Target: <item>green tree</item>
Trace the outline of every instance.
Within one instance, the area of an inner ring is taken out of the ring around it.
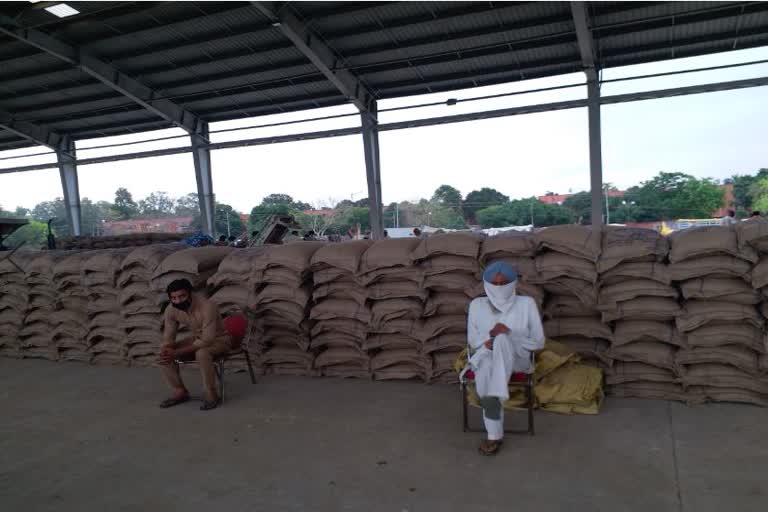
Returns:
[[[176,199],[174,209],[176,216],[190,216],[194,217],[200,215],[199,202],[197,193],[189,193]]]
[[[18,229],[3,241],[4,245],[8,248],[14,248],[24,243],[25,249],[39,249],[45,246],[47,242],[47,227],[44,223],[32,220],[26,225]]]
[[[155,191],[145,198],[139,201],[138,205],[141,216],[152,218],[173,216],[175,212],[174,207],[174,201],[166,192],[160,191]]]
[[[137,204],[133,199],[132,194],[125,188],[121,187],[116,190],[113,208],[117,219],[121,220],[130,219],[136,217],[139,212],[139,208]]]
[[[51,223],[51,227],[56,236],[61,237],[66,237],[70,236],[66,210],[63,199],[60,196],[51,201],[44,201],[36,205],[32,210],[31,216],[35,220],[46,224],[50,219],[54,219]]]
[[[733,192],[734,200],[732,206],[739,209],[748,209],[753,207],[754,198],[752,189],[756,182],[768,177],[768,168],[761,168],[753,175],[742,175],[736,174],[731,177],[730,182],[733,186]]]
[[[465,197],[463,205],[463,212],[468,222],[473,223],[477,223],[476,215],[476,211],[496,205],[503,205],[509,201],[509,197],[491,188],[484,187],[479,190],[472,191]]]
[[[448,185],[442,185],[436,189],[430,201],[433,203],[452,210],[457,214],[462,215],[462,196],[460,190]]]
[[[477,212],[477,220],[483,228],[515,226],[527,225],[531,224],[531,213],[533,213],[534,226],[540,227],[572,223],[573,215],[569,209],[559,205],[542,203],[533,197],[526,199],[512,200],[505,204],[488,207]]]
[[[231,234],[229,235],[237,237],[246,232],[247,227],[240,217],[240,213],[235,210],[232,206],[222,203],[216,203],[214,217],[214,231],[216,236]],[[202,218],[199,211],[193,217],[190,227],[196,230],[202,230]]]
[[[710,179],[698,179],[688,174],[677,172],[660,172],[656,177],[637,186],[628,189],[624,199],[635,204],[632,209],[635,213],[637,220],[641,222],[647,222],[670,219],[691,218],[706,218],[723,205],[724,191],[716,182]]]
[[[261,203],[253,208],[250,213],[250,226],[251,230],[261,230],[271,215],[278,214],[290,214],[297,218],[301,212],[305,210],[311,209],[311,205],[300,201],[295,201],[290,195],[284,194],[271,194],[264,197]]]

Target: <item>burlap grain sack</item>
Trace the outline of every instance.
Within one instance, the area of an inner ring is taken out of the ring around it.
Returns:
[[[312,279],[315,286],[326,284],[348,283],[356,286],[360,286],[358,282],[355,279],[353,274],[344,269],[332,268],[325,268],[312,271]]]
[[[480,245],[482,239],[479,235],[471,233],[461,232],[456,233],[436,234],[421,240],[411,254],[413,261],[419,261],[428,259],[436,256],[443,255],[462,256],[475,259],[479,257]]]
[[[425,317],[436,315],[458,315],[467,314],[472,299],[463,293],[451,292],[438,292],[430,294],[424,306],[423,313]]]
[[[689,300],[685,302],[682,314],[676,318],[678,331],[682,333],[690,331],[712,322],[728,322],[749,324],[759,328],[763,327],[763,320],[754,306],[750,306],[720,301]]]
[[[761,258],[757,264],[752,270],[751,281],[752,287],[756,289],[762,288],[768,285],[768,258]]]
[[[136,269],[140,270],[142,276],[144,271],[154,272],[166,257],[172,253],[186,249],[190,247],[182,243],[171,243],[169,244],[153,244],[140,247],[133,249],[125,258],[122,262],[121,268],[123,273],[130,272]]]
[[[486,238],[482,241],[480,253],[480,261],[484,266],[496,260],[505,258],[532,257],[536,254],[536,243],[533,234],[528,232],[508,231],[501,234],[491,237]]]
[[[82,272],[82,267],[84,259],[88,258],[89,254],[88,252],[80,251],[72,251],[70,255],[56,262],[53,267],[53,279],[56,281],[74,276],[79,278]]]
[[[524,282],[518,282],[516,289],[517,295],[531,297],[536,303],[540,312],[542,309],[545,297],[545,292],[541,286],[529,284]],[[477,291],[472,296],[477,297],[483,295],[485,292],[478,289],[483,286],[481,282]]]
[[[678,293],[676,289],[671,286],[647,279],[628,279],[621,283],[603,286],[600,290],[598,307],[601,311],[608,310],[614,310],[617,303],[626,301],[641,297],[667,297],[673,299],[677,299]]]
[[[427,380],[427,374],[432,372],[430,370],[426,370],[420,365],[412,363],[399,363],[375,370],[373,376],[374,380],[407,380],[416,379]]]
[[[316,368],[321,368],[341,364],[355,363],[361,367],[368,367],[370,359],[367,354],[361,350],[347,347],[348,348],[330,348],[318,354],[314,362]]]
[[[298,288],[275,284],[271,284],[263,288],[256,296],[253,301],[254,305],[258,305],[278,300],[290,302],[303,307],[309,302],[311,295],[310,290],[305,287]]]
[[[135,249],[129,248],[122,248],[120,249],[108,249],[89,252],[83,257],[81,266],[84,277],[84,283],[88,284],[89,282],[107,284],[116,286],[117,281],[117,277],[121,270],[124,259]]]
[[[330,332],[326,331],[319,335],[312,337],[310,344],[312,349],[323,349],[331,347],[343,347],[362,348],[363,344],[361,339],[352,336],[346,333],[334,332]]]
[[[150,283],[152,289],[159,292],[165,291],[170,283],[176,280],[185,279],[191,283],[194,289],[201,289],[206,287],[208,279],[209,279],[216,273],[216,268],[209,268],[211,269],[194,274],[183,272],[166,272],[161,275],[153,277]]]
[[[422,261],[419,264],[420,269],[423,271],[424,275],[431,275],[440,274],[448,272],[453,272],[470,273],[480,280],[480,272],[481,268],[479,262],[475,259],[463,256],[447,255],[438,255]]]
[[[324,333],[344,333],[349,335],[358,339],[365,339],[368,327],[365,323],[350,319],[337,318],[330,320],[324,320],[315,324],[310,331],[313,339]]]
[[[612,340],[612,333],[609,327],[601,322],[599,317],[562,317],[558,318],[549,318],[543,322],[544,331],[547,337],[583,336],[589,338],[599,338],[607,340]]]
[[[309,317],[312,320],[318,321],[323,320],[331,320],[341,318],[347,318],[356,320],[368,324],[371,320],[371,311],[366,305],[361,305],[353,300],[335,299],[326,299],[312,306]]]
[[[394,365],[404,363],[418,365],[423,371],[431,368],[431,358],[426,357],[416,349],[410,349],[403,348],[399,349],[392,349],[382,350],[372,357],[370,361],[371,369],[375,371]]]
[[[637,341],[623,345],[612,347],[609,353],[609,357],[619,361],[630,362],[639,362],[666,369],[672,371],[676,371],[676,362],[675,355],[677,352],[677,347],[663,343],[647,341]]]
[[[90,317],[89,322],[89,328],[102,327],[113,328],[119,331],[118,327],[122,322],[122,318],[118,311],[110,311],[106,312],[101,312]]]
[[[300,243],[282,245],[271,245],[266,249],[256,258],[252,260],[254,275],[258,277],[259,273],[271,267],[286,267],[298,273],[304,272],[309,270],[314,255],[321,249],[327,246],[325,242],[314,241],[302,242]]]
[[[613,346],[619,346],[638,341],[649,341],[661,342],[681,347],[685,345],[685,340],[680,337],[673,322],[665,322],[649,320],[622,320],[615,323],[613,338]]]
[[[757,377],[752,374],[744,372],[732,366],[725,364],[705,363],[686,366],[681,380],[684,385],[689,386],[704,386],[745,389],[757,393],[764,394],[768,399],[768,377],[762,376]]]
[[[162,334],[159,329],[137,328],[129,331],[126,335],[125,340],[125,344],[130,347],[139,344],[148,345],[154,347],[159,347],[162,339]]]
[[[7,325],[21,325],[25,315],[21,312],[11,308],[6,308],[4,309],[0,309],[0,326]],[[0,327],[0,332],[2,332],[2,327]]]
[[[602,318],[603,322],[609,322],[619,320],[643,320],[666,321],[674,320],[683,313],[677,301],[669,298],[661,297],[638,297],[638,298],[616,303],[616,307],[610,311],[602,311]]]
[[[367,274],[389,268],[398,268],[403,269],[412,267],[411,252],[419,245],[420,241],[418,238],[401,238],[397,239],[385,239],[374,242],[362,255],[357,273],[359,277],[363,277]]]
[[[757,253],[750,247],[744,247],[744,251],[739,249],[735,228],[728,226],[702,226],[677,231],[668,236],[671,246],[669,257],[670,263],[675,263],[689,259],[707,256],[724,255],[736,257],[753,263],[757,261]]]
[[[429,379],[429,383],[448,384],[457,384],[459,381],[458,375],[453,368],[453,364],[459,353],[452,351],[446,351],[442,352],[436,352],[432,354],[432,370]]]
[[[416,330],[418,338],[425,342],[437,336],[455,333],[466,335],[467,325],[467,317],[464,315],[448,315],[444,316],[436,316],[430,317],[423,322],[420,327]]]
[[[358,363],[342,363],[321,368],[321,375],[326,377],[347,378],[370,379],[372,375],[368,364],[362,365]]]
[[[423,286],[424,288],[433,292],[463,293],[469,297],[476,296],[478,284],[482,284],[475,275],[469,273],[459,272],[449,272],[441,274],[424,275]]]
[[[675,263],[669,265],[669,274],[672,280],[679,281],[704,277],[730,277],[739,278],[744,280],[750,282],[752,278],[752,265],[747,260],[725,255],[715,255],[696,258]]]
[[[71,255],[66,251],[41,251],[31,254],[26,264],[21,266],[25,269],[27,283],[28,282],[44,284],[52,282],[53,276],[53,269],[56,263]],[[12,259],[18,264],[20,258],[15,254]]]
[[[422,348],[422,353],[429,354],[435,352],[447,350],[460,351],[467,347],[468,341],[465,333],[449,333],[430,338],[424,342]]]
[[[614,385],[610,386],[610,392],[613,396],[625,398],[639,398],[648,399],[671,400],[686,402],[691,402],[691,397],[685,392],[680,384],[664,382],[642,382],[638,381]]]
[[[602,250],[600,258],[597,262],[598,272],[603,273],[624,262],[663,262],[669,251],[669,241],[657,231],[649,229],[607,226],[604,230],[602,244]]]
[[[413,320],[417,320],[422,317],[423,308],[423,304],[420,300],[403,298],[405,299],[392,299],[376,301],[372,301],[370,310],[371,314],[371,323],[377,325],[401,318]]]
[[[544,228],[534,235],[538,251],[547,248],[559,252],[583,258],[596,264],[601,253],[601,245],[602,233],[599,227],[572,225],[563,225]]]
[[[11,309],[20,313],[24,312],[27,308],[29,299],[28,290],[27,286],[6,285],[0,292],[0,311],[7,309]]]
[[[764,217],[758,217],[756,218],[750,218],[748,221],[740,222],[736,225],[736,229],[739,247],[741,249],[752,249],[762,254],[768,253],[768,220]]]
[[[349,274],[355,274],[358,270],[362,256],[367,249],[374,243],[372,240],[356,240],[339,243],[330,243],[323,246],[314,253],[311,260],[311,267],[312,272],[317,272],[328,268],[344,271]],[[316,278],[314,282],[318,282]]]
[[[678,365],[693,365],[705,363],[723,364],[727,364],[754,375],[759,375],[759,371],[758,354],[752,350],[738,345],[731,345],[720,347],[701,347],[679,350],[676,356],[676,361]]]
[[[597,280],[597,274],[595,264],[582,258],[569,255],[557,252],[551,251],[540,255],[534,259],[536,274],[525,279],[532,283],[542,283],[560,277],[568,277],[582,280],[594,284]]]
[[[370,300],[379,300],[403,298],[413,298],[421,300],[425,300],[427,296],[427,291],[418,284],[411,281],[404,281],[400,282],[384,282],[376,283],[366,288],[366,292]]]
[[[178,273],[192,275],[196,275],[210,272],[207,278],[214,274],[221,261],[231,252],[236,249],[231,247],[212,246],[196,247],[169,253],[157,267],[153,275],[153,280],[170,273]]]
[[[544,291],[551,294],[558,295],[571,295],[576,297],[586,306],[595,309],[597,305],[598,293],[597,287],[592,283],[583,280],[566,277],[560,277],[546,282],[541,285]]]
[[[655,366],[639,362],[628,362],[618,361],[609,369],[605,373],[605,382],[609,385],[614,385],[632,382],[658,382],[675,383],[677,378],[674,372],[668,369]]]
[[[688,388],[689,396],[695,396],[708,401],[727,402],[746,403],[764,407],[768,407],[768,397],[762,394],[756,393],[750,390],[741,388],[730,388],[707,386],[692,386]]]
[[[210,299],[214,302],[219,305],[219,311],[223,314],[228,314],[237,311],[242,311],[253,303],[251,300],[253,297],[250,291],[246,286],[236,285],[225,285],[212,295]]]
[[[285,363],[291,363],[308,370],[310,369],[314,360],[314,355],[301,349],[297,346],[293,347],[280,345],[269,348],[263,352],[259,358],[258,363],[265,365],[275,365]]]
[[[216,287],[231,285],[238,285],[242,286],[246,285],[251,276],[253,269],[255,260],[265,255],[271,246],[258,246],[260,247],[240,249],[230,252],[220,263],[215,274],[208,281],[209,285]]]
[[[346,282],[331,282],[314,287],[312,298],[315,302],[325,299],[329,299],[333,298],[354,300],[362,305],[366,302],[368,296],[365,288],[355,285],[357,284]]]
[[[251,272],[246,278],[256,290],[264,285],[273,284],[279,284],[287,286],[293,286],[298,287],[304,285],[310,276],[310,272],[297,272],[286,267],[270,267],[262,271],[256,272]]]
[[[760,294],[754,290],[744,280],[736,278],[724,278],[707,277],[688,280],[680,284],[681,291],[683,296],[686,300],[698,299],[709,300],[715,300],[739,304],[750,305],[758,304],[761,300]]]
[[[361,346],[363,350],[370,351],[380,349],[398,349],[402,348],[409,349],[420,349],[422,345],[421,340],[417,339],[411,335],[394,332],[389,333],[372,333],[364,340]]]
[[[302,306],[292,301],[283,300],[279,298],[264,298],[257,306],[256,311],[265,324],[274,326],[281,325],[298,327],[307,317],[306,306]]]
[[[600,287],[613,285],[622,283],[629,279],[648,279],[663,284],[670,285],[672,280],[669,270],[669,266],[664,263],[652,262],[633,262],[629,263],[622,263],[612,268],[604,273],[600,274],[598,283]]]
[[[547,298],[546,303],[543,309],[543,315],[548,318],[571,317],[591,317],[595,316],[595,309],[585,306],[577,297],[569,295],[553,295]]]

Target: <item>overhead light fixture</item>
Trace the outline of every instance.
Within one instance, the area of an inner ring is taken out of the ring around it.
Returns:
[[[45,10],[58,17],[63,18],[81,13],[72,7],[65,3],[60,3],[49,7],[45,7]]]

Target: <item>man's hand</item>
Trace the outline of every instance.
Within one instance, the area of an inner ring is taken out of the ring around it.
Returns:
[[[494,339],[490,339],[483,343],[483,345],[489,350],[493,350]]]
[[[505,325],[501,323],[497,323],[491,330],[489,334],[492,338],[501,334],[506,334],[510,332],[509,328]]]
[[[160,352],[158,356],[157,362],[162,365],[168,365],[172,363],[174,356],[174,351],[172,347],[166,345],[162,347]]]

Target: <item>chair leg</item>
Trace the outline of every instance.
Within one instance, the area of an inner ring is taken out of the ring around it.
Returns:
[[[222,360],[217,365],[219,381],[220,395],[220,399],[223,404],[224,400],[224,361]]]
[[[468,419],[468,402],[466,385],[462,382],[460,385],[461,398],[462,408],[462,420],[463,432],[469,432]]]
[[[256,381],[255,374],[253,369],[251,360],[250,355],[247,350],[244,350],[243,352],[246,360],[252,384],[256,384]]]
[[[528,432],[531,436],[535,435],[534,424],[534,408],[533,385],[530,381],[529,384],[526,388],[527,401],[528,411]]]

